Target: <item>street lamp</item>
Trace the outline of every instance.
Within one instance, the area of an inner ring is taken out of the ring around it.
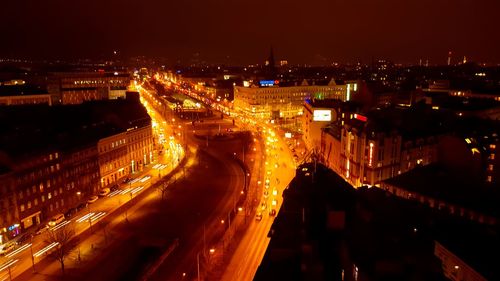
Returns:
[[[33,273],[36,273],[35,266],[34,258],[33,253],[32,244],[33,246],[33,235],[31,235],[30,238],[30,252],[31,256],[32,264]]]

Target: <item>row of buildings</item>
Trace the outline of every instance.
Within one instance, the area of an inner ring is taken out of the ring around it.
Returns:
[[[94,195],[102,188],[111,186],[143,168],[154,160],[153,150],[154,142],[150,118],[140,101],[137,93],[128,93],[126,99],[94,101],[76,105],[30,105],[10,107],[3,106],[0,113],[0,244],[18,235],[27,229],[39,224],[55,214],[61,213],[85,201],[89,196]]]
[[[52,72],[38,78],[35,83],[39,86],[34,88],[33,83],[26,83],[22,80],[18,83],[0,86],[0,105],[46,104],[61,104],[65,105],[70,104],[80,104],[86,101],[109,99],[125,98],[126,92],[131,83],[131,75],[126,72],[107,72],[102,70],[91,72]]]
[[[367,107],[361,102],[343,102],[339,100],[313,100],[304,102],[304,114],[302,120],[303,139],[308,149],[315,151],[323,163],[342,176],[354,186],[380,186],[381,182],[416,168],[436,162],[441,162],[457,170],[471,171],[481,182],[492,185],[498,184],[500,177],[498,166],[499,124],[496,114],[484,114],[485,109],[482,105],[477,106],[474,100],[464,100],[458,108],[454,104],[436,103],[427,104],[425,97],[412,105],[380,105],[373,107]],[[490,100],[487,111],[496,112],[500,105]]]

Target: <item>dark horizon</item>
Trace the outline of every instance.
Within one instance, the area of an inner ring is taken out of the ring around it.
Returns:
[[[5,2],[0,15],[0,31],[4,39],[0,47],[0,57],[16,57],[38,59],[111,58],[114,50],[118,50],[123,57],[143,56],[167,58],[169,64],[200,62],[234,65],[262,64],[269,54],[269,47],[273,46],[277,64],[281,60],[287,60],[289,64],[329,65],[334,62],[342,63],[369,62],[373,59],[383,58],[400,64],[418,64],[421,58],[423,64],[428,60],[430,65],[446,65],[448,51],[452,51],[452,63],[461,62],[464,56],[470,61],[482,63],[500,63],[500,38],[493,21],[500,6],[500,2],[492,0],[477,1],[427,0],[409,3],[389,0],[377,4],[367,0],[347,1],[312,0],[306,3],[297,1],[277,1],[270,3],[263,0],[257,0],[250,3],[194,0],[169,3],[156,0],[147,0],[135,5],[125,5],[122,1],[113,0],[104,2],[95,0],[69,2],[61,0],[55,0],[50,3],[28,0],[21,3]]]

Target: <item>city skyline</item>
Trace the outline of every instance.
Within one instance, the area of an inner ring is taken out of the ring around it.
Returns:
[[[212,1],[181,1],[172,3],[150,0],[138,5],[125,5],[115,1],[101,2],[91,0],[76,2],[54,1],[50,3],[33,1],[25,1],[21,3],[6,3],[0,14],[0,30],[6,39],[0,48],[1,56],[39,59],[104,58],[111,57],[116,49],[123,57],[144,55],[150,57],[165,57],[169,63],[188,64],[192,62],[220,63],[241,65],[262,63],[269,53],[270,45],[274,48],[277,61],[284,59],[293,64],[329,65],[334,62],[345,63],[363,62],[368,64],[374,58],[385,58],[397,63],[416,64],[421,60],[432,65],[447,65],[448,52],[452,50],[452,62],[461,62],[464,56],[470,61],[485,63],[500,63],[500,39],[495,35],[495,27],[491,22],[495,12],[500,8],[500,2],[488,0],[481,3],[467,1],[420,1],[416,3],[402,3],[391,0],[383,3],[316,0],[308,3],[278,1],[271,4],[260,0],[251,3]]]

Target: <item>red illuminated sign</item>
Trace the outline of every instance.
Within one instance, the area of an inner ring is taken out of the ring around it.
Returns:
[[[364,115],[354,114],[354,118],[361,121],[365,122],[367,121],[367,117],[363,116]]]

